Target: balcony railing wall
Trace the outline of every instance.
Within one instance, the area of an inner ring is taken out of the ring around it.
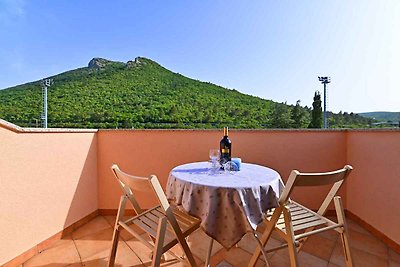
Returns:
[[[41,131],[18,128],[0,121],[0,139],[1,143],[0,164],[1,175],[0,180],[0,215],[0,235],[2,239],[0,245],[0,264],[5,263],[94,211],[112,212],[116,209],[121,192],[110,170],[111,164],[116,163],[124,170],[130,173],[143,176],[156,174],[165,187],[169,171],[175,166],[188,162],[208,160],[208,152],[210,148],[217,148],[221,137],[221,131],[209,130],[56,130]],[[400,213],[396,211],[400,198],[400,131],[351,131],[347,130],[329,131],[307,130],[234,130],[229,134],[232,141],[233,156],[241,157],[243,161],[265,165],[277,170],[285,182],[292,168],[303,172],[333,170],[341,167],[346,163],[353,165],[355,169],[341,192],[347,209],[400,245]],[[328,190],[298,189],[294,195],[295,199],[316,209]],[[155,202],[145,196],[140,196],[146,207]]]
[[[17,129],[10,130],[2,127],[0,120],[0,259],[0,266],[21,254],[69,226],[80,219],[98,209],[97,196],[97,144],[95,132],[75,132],[71,131],[57,132],[22,132]]]
[[[390,238],[398,244],[400,244],[400,213],[399,209],[400,197],[400,130],[395,130],[391,131],[347,131],[347,160],[353,165],[355,170],[352,175],[347,184],[347,209],[367,223]]]
[[[120,190],[112,175],[110,167],[113,163],[117,163],[122,169],[130,173],[142,176],[157,175],[163,186],[166,185],[168,174],[173,167],[185,163],[199,161],[208,161],[209,148],[218,148],[222,133],[214,130],[138,130],[134,131],[128,130],[99,130],[98,135],[99,209],[116,209],[119,202]],[[343,167],[346,162],[346,136],[344,131],[306,131],[274,130],[270,131],[252,130],[232,130],[229,135],[232,142],[232,152],[234,157],[241,157],[243,161],[267,166],[277,170],[285,182],[292,168],[302,171],[326,171]],[[328,190],[299,189],[294,195],[298,200],[304,202],[312,207],[317,208]],[[144,204],[149,207],[154,201],[143,196]]]

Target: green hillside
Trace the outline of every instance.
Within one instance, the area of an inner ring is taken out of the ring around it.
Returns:
[[[307,127],[310,120],[310,109],[299,107],[295,111],[294,107],[248,95],[243,94],[235,90],[231,90],[209,83],[191,79],[170,71],[151,60],[140,57],[126,63],[111,61],[99,58],[92,59],[87,67],[65,72],[51,77],[54,82],[48,92],[48,127],[111,128],[211,128],[226,126],[234,128],[274,128]],[[37,81],[1,90],[0,91],[0,118],[24,127],[34,127],[40,119],[42,100],[41,81]],[[352,114],[330,114],[329,122],[331,127],[366,127],[370,120],[351,113]]]
[[[375,119],[379,121],[384,121],[389,122],[387,121],[395,122],[399,122],[400,120],[400,112],[367,112],[363,113],[360,113],[358,114],[364,117]]]

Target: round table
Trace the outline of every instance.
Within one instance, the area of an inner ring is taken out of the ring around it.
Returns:
[[[210,162],[198,162],[181,165],[176,167],[171,171],[168,179],[166,193],[167,197],[183,207],[186,212],[201,219],[201,226],[205,232],[207,234],[228,249],[235,245],[246,233],[253,230],[262,220],[263,213],[270,209],[278,206],[278,199],[283,189],[283,184],[279,174],[274,170],[260,165],[245,163],[241,163],[241,171],[234,171],[212,170]]]

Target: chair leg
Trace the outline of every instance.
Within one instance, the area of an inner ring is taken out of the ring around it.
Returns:
[[[159,267],[161,262],[161,260],[163,253],[163,247],[166,230],[167,222],[167,217],[163,217],[159,219],[157,235],[156,242],[154,248],[152,264],[152,267]]]
[[[125,211],[126,200],[126,196],[121,196],[120,203],[118,210],[118,214],[117,215],[113,233],[112,244],[112,245],[109,258],[108,267],[113,267],[115,263],[115,260],[117,249],[119,238],[120,230],[119,221],[121,221],[124,215]]]
[[[210,261],[212,250],[214,239],[212,238],[210,238],[210,242],[208,248],[208,250],[206,258],[205,265],[206,267],[210,267]]]
[[[197,267],[197,265],[194,258],[184,237],[175,218],[170,209],[169,209],[167,210],[166,211],[166,215],[170,224],[172,227],[175,233],[177,239],[187,258],[187,260],[190,264],[193,267]]]
[[[197,267],[197,265],[188,245],[186,242],[185,238],[181,237],[178,237],[178,240],[182,248],[183,249],[186,256],[187,260],[190,264],[193,267]]]
[[[260,241],[259,239],[260,244],[257,246],[255,251],[248,265],[248,267],[254,267],[261,253],[261,248],[263,248],[270,237],[274,228],[275,227],[271,224],[267,226],[267,228],[261,237]]]
[[[283,211],[285,226],[285,231],[286,229],[288,247],[291,265],[291,267],[296,267],[298,262],[297,255],[297,248],[296,248],[294,235],[292,223],[291,218],[290,210],[284,207]]]
[[[259,239],[254,231],[253,232],[252,234],[254,238],[255,238],[258,245],[263,256],[267,267],[269,267],[270,266],[268,261],[266,252],[265,251],[264,247],[262,243]]]
[[[297,263],[298,262],[297,255],[297,250],[294,242],[292,242],[288,241],[288,247],[290,259],[291,265],[291,267],[295,267],[298,266]]]
[[[281,209],[279,208],[280,209],[277,208],[274,212],[272,217],[270,221],[264,220],[267,226],[267,228],[264,232],[260,240],[259,240],[261,244],[257,246],[255,251],[248,265],[248,267],[254,267],[259,257],[261,252],[261,248],[264,248],[272,233],[275,227],[275,225],[279,218],[281,213]]]
[[[354,265],[353,260],[351,254],[348,235],[348,230],[347,223],[345,217],[344,210],[341,198],[337,195],[334,199],[334,201],[335,207],[338,219],[338,223],[344,224],[343,225],[343,231],[340,233],[343,247],[344,251],[346,266],[349,267],[353,267]]]

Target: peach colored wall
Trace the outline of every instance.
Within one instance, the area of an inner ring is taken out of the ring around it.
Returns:
[[[117,163],[121,169],[129,173],[141,176],[157,175],[162,185],[165,186],[170,170],[174,167],[183,163],[208,160],[208,152],[210,148],[218,148],[223,132],[214,130],[98,130],[98,149],[99,209],[117,209],[121,192],[110,170],[112,164]],[[230,135],[232,142],[233,156],[241,157],[243,161],[264,165],[277,170],[285,181],[293,168],[304,172],[311,171],[326,171],[340,168],[345,165],[346,141],[345,131],[324,131],[252,130],[231,130]],[[294,198],[307,204],[316,209],[328,190],[316,190],[299,188],[294,194]],[[143,203],[147,208],[156,201],[143,195]]]
[[[0,265],[12,259],[92,212],[98,209],[97,196],[97,144],[95,132],[82,133],[64,132],[46,132],[18,133],[18,127],[12,131],[4,127],[0,121],[0,259]]]
[[[352,163],[355,169],[349,182],[347,188],[347,208],[353,213],[375,228],[383,233],[394,241],[400,244],[400,214],[398,207],[400,200],[400,131],[348,131],[347,157]]]
[[[223,132],[214,130],[106,130],[79,132],[72,130],[63,130],[51,132],[43,132],[6,125],[0,120],[0,216],[0,264],[4,263],[94,211],[98,209],[116,209],[121,192],[110,170],[111,164],[116,163],[126,172],[142,176],[156,174],[164,187],[170,170],[174,167],[183,163],[208,160],[208,152],[210,148],[217,148]],[[396,212],[396,204],[400,202],[399,186],[400,176],[400,131],[354,131],[264,130],[232,130],[229,135],[233,143],[233,156],[242,158],[244,162],[258,163],[277,170],[285,182],[292,168],[303,172],[326,171],[340,168],[346,164],[352,164],[355,168],[341,193],[349,210],[400,244],[400,235],[399,231],[400,213]],[[313,208],[317,208],[328,189],[301,188],[294,192],[294,198]],[[156,202],[147,196],[140,196],[146,208]],[[366,199],[374,200],[366,205]]]

